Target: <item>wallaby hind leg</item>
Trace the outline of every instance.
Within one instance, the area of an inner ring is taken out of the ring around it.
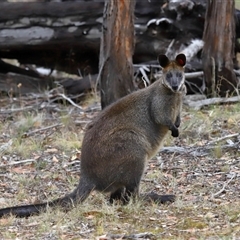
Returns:
[[[131,198],[134,200],[139,197],[139,184],[135,185],[131,185],[126,187],[125,196],[124,194],[123,199],[126,202],[124,202],[125,204],[129,202]]]
[[[117,200],[118,202],[119,200],[124,204],[128,204],[131,198],[135,199],[136,198],[138,197],[139,188],[138,185],[134,184],[135,185],[131,185],[125,188],[120,188],[114,192],[110,194],[110,203],[112,203]]]
[[[160,195],[156,193],[152,192],[149,193],[144,196],[143,197],[144,200],[148,201],[152,201],[156,203],[159,203],[164,204],[170,202],[174,202],[176,197],[175,195]]]
[[[122,201],[122,197],[123,197],[125,192],[125,188],[123,187],[124,188],[120,188],[115,191],[116,192],[111,193],[109,201],[111,204],[115,201]]]

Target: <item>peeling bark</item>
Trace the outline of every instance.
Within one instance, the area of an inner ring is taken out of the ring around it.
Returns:
[[[126,95],[134,90],[133,83],[133,69],[132,58],[134,50],[134,12],[135,0],[106,0],[104,10],[103,29],[103,33],[101,41],[99,72],[100,87],[101,93],[101,104],[103,108],[120,98]]]
[[[235,18],[234,14],[235,8],[235,4],[234,0],[219,1],[217,0],[208,0],[208,4],[205,21],[204,34],[203,39],[205,43],[203,50],[203,62],[204,76],[206,84],[207,90],[207,95],[210,96],[219,95],[224,97],[233,94],[236,89],[237,85],[237,79],[233,69],[234,50],[235,36],[236,36],[235,27]]]

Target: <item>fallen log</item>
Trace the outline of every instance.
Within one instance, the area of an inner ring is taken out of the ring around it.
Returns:
[[[6,73],[13,72],[24,75],[42,78],[41,74],[26,68],[27,64],[45,67],[51,69],[55,69],[82,76],[84,77],[90,74],[98,74],[98,69],[99,51],[104,1],[80,1],[58,3],[54,2],[8,2],[0,3],[1,14],[0,17],[0,59],[16,59],[21,63],[19,67],[6,64],[2,61],[0,63],[0,73]],[[193,0],[171,1],[156,0],[146,1],[136,0],[135,18],[135,52],[133,58],[135,64],[143,63],[155,60],[158,54],[167,52],[170,56],[192,44],[192,39],[201,39],[203,31],[204,21],[206,6],[206,0]],[[199,52],[202,48],[198,48],[194,55],[189,54],[189,59],[187,67],[187,72],[191,72],[202,71],[202,64]],[[188,91],[191,93],[202,91],[203,81],[202,77],[196,77],[189,80]],[[236,27],[237,37],[240,33],[239,26],[239,21],[237,21]],[[240,19],[240,12],[236,9],[236,19]],[[71,87],[74,91],[75,81],[73,86]]]
[[[0,17],[0,58],[17,59],[22,64],[33,64],[52,69],[56,69],[70,73],[79,74],[79,69],[83,75],[98,72],[98,63],[102,21],[104,1],[91,2],[79,1],[74,2],[66,2],[58,3],[52,2],[48,3],[34,2],[25,3],[21,2],[9,3],[0,3],[1,14]],[[137,3],[135,13],[137,17],[136,24],[141,29],[146,28],[146,24],[150,18],[158,17],[159,11],[156,6],[160,7],[163,1],[149,1]],[[150,52],[146,49],[140,48],[145,52],[147,56],[152,56],[154,52]],[[142,42],[141,37],[139,32],[139,37],[138,42]]]
[[[25,95],[29,93],[37,93],[42,92],[47,89],[51,88],[54,86],[53,79],[52,80],[48,78],[39,80],[39,78],[35,78],[33,77],[20,74],[13,73],[3,74],[0,73],[0,91],[3,93],[7,93],[10,97]]]
[[[235,103],[240,102],[240,97],[239,95],[237,96],[226,98],[222,98],[218,97],[214,98],[210,98],[196,101],[192,101],[186,98],[184,101],[184,104],[189,107],[194,109],[195,110],[199,110],[206,106],[214,105],[225,104],[231,104]]]

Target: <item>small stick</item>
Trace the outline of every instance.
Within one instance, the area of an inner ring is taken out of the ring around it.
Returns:
[[[6,151],[7,148],[12,145],[13,142],[11,138],[9,141],[1,146],[0,147],[0,153],[4,153],[2,152]]]
[[[224,184],[221,190],[220,189],[217,193],[213,194],[212,193],[212,198],[214,198],[221,194],[225,189],[230,182],[235,178],[236,174],[237,173],[234,173],[231,178],[232,179],[230,179],[225,183]]]
[[[220,142],[220,141],[235,137],[239,136],[239,133],[234,133],[236,134],[232,134],[221,137],[217,139],[211,141],[207,143],[208,145]]]
[[[148,232],[143,232],[145,233],[132,234],[128,235],[124,234],[108,234],[104,236],[107,238],[104,238],[108,240],[113,239],[144,239],[148,238],[148,239],[153,237],[154,236],[153,234]],[[98,238],[101,239],[101,238],[102,237]]]
[[[240,96],[233,96],[235,97],[223,98],[210,98],[202,100],[197,101],[193,101],[189,100],[184,101],[184,104],[196,110],[200,110],[202,107],[212,105],[220,104],[224,104],[235,103],[240,101]]]
[[[83,112],[83,111],[82,107],[79,106],[75,103],[69,98],[63,94],[56,94],[58,95],[65,99],[66,100],[70,103],[75,107],[79,109]]]
[[[59,123],[49,126],[39,129],[31,131],[32,132],[26,132],[21,136],[24,137],[29,137],[29,136],[39,132],[47,130],[55,127],[62,126],[62,123]]]
[[[26,106],[28,107],[20,108],[13,109],[7,110],[0,110],[0,114],[8,114],[22,111],[31,110],[35,108],[35,106]]]
[[[27,159],[25,160],[17,161],[6,164],[4,164],[0,165],[0,168],[3,168],[8,166],[12,166],[24,163],[29,163],[37,161],[34,159]]]

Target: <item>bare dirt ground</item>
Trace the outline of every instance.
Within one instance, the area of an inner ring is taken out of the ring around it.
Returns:
[[[149,239],[240,239],[240,103],[230,105],[213,106],[197,111],[184,108],[179,138],[173,139],[170,135],[166,140],[164,148],[156,157],[149,162],[141,184],[141,193],[155,191],[160,194],[173,193],[177,196],[176,202],[166,205],[158,205],[154,203],[147,203],[140,200],[125,206],[109,204],[105,195],[95,192],[81,205],[66,213],[58,209],[49,209],[46,213],[26,219],[17,219],[12,216],[0,219],[0,239]],[[86,103],[82,106],[82,110],[71,105],[55,103],[35,96],[15,98],[1,97],[0,126],[0,208],[20,204],[35,203],[53,199],[73,190],[78,182],[80,171],[79,165],[81,157],[81,143],[86,125],[98,112],[100,108],[94,101]]]

